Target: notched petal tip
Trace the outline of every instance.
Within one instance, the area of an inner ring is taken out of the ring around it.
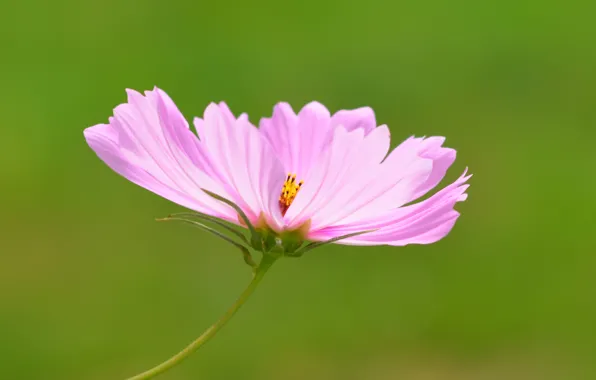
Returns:
[[[230,113],[232,113],[230,108],[227,103],[227,102],[222,100],[216,105],[222,110],[224,110]]]
[[[467,182],[473,175],[472,173],[468,174],[469,167],[465,167],[464,171],[456,181],[456,183],[462,184]]]
[[[127,101],[129,102],[133,101],[135,97],[143,97],[143,94],[142,94],[136,90],[128,88],[126,88],[125,91],[127,95]]]

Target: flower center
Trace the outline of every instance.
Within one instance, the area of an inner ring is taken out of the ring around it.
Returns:
[[[282,215],[285,215],[288,209],[294,200],[303,183],[303,181],[296,183],[296,174],[288,174],[283,186],[279,199],[279,204]]]

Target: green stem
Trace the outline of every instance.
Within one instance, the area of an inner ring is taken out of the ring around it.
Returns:
[[[256,271],[252,280],[244,291],[236,301],[218,321],[210,327],[200,336],[185,348],[181,351],[164,362],[151,369],[132,377],[126,380],[143,380],[152,378],[164,372],[178,364],[185,359],[192,353],[209,341],[234,315],[247,300],[256,288],[270,267],[278,258],[264,253],[263,257]]]

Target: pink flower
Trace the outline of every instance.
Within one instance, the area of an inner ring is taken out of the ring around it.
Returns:
[[[308,103],[297,115],[287,103],[276,104],[272,117],[261,119],[259,129],[250,123],[246,114],[235,117],[225,103],[208,105],[202,118],[193,119],[199,138],[192,132],[186,120],[166,93],[157,88],[143,94],[128,89],[128,102],[117,106],[108,124],[100,124],[86,129],[84,133],[88,144],[107,165],[127,179],[161,196],[192,210],[244,226],[234,208],[203,191],[207,190],[233,202],[245,213],[251,224],[280,236],[289,231],[300,230],[304,238],[315,241],[325,241],[347,235],[353,235],[336,242],[342,244],[367,245],[387,245],[426,244],[435,242],[448,234],[460,214],[454,210],[455,203],[466,199],[467,180],[471,177],[464,172],[461,177],[426,200],[410,204],[431,190],[440,182],[455,159],[456,151],[442,146],[444,137],[409,138],[390,152],[390,132],[386,125],[377,126],[373,110],[367,107],[340,111],[333,115],[319,102]]]

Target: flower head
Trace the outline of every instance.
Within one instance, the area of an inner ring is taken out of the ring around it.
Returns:
[[[246,225],[237,211],[242,210],[250,224],[275,236],[283,236],[297,230],[306,240],[323,241],[340,238],[336,243],[360,245],[386,245],[427,244],[437,241],[448,234],[460,214],[454,210],[455,203],[466,199],[467,180],[471,177],[464,172],[456,181],[423,201],[412,203],[435,187],[440,182],[455,159],[455,150],[443,147],[444,137],[409,138],[390,152],[390,133],[386,125],[377,126],[374,112],[369,107],[340,111],[332,115],[322,104],[315,102],[307,104],[296,114],[287,102],[275,105],[272,117],[261,119],[258,128],[250,123],[245,113],[236,118],[224,102],[207,106],[202,118],[193,119],[198,138],[171,99],[161,90],[156,88],[143,94],[128,89],[128,102],[117,106],[108,124],[100,124],[86,129],[84,133],[88,144],[107,165],[129,180],[161,196],[192,210],[239,225]],[[212,194],[231,202],[223,202]]]

